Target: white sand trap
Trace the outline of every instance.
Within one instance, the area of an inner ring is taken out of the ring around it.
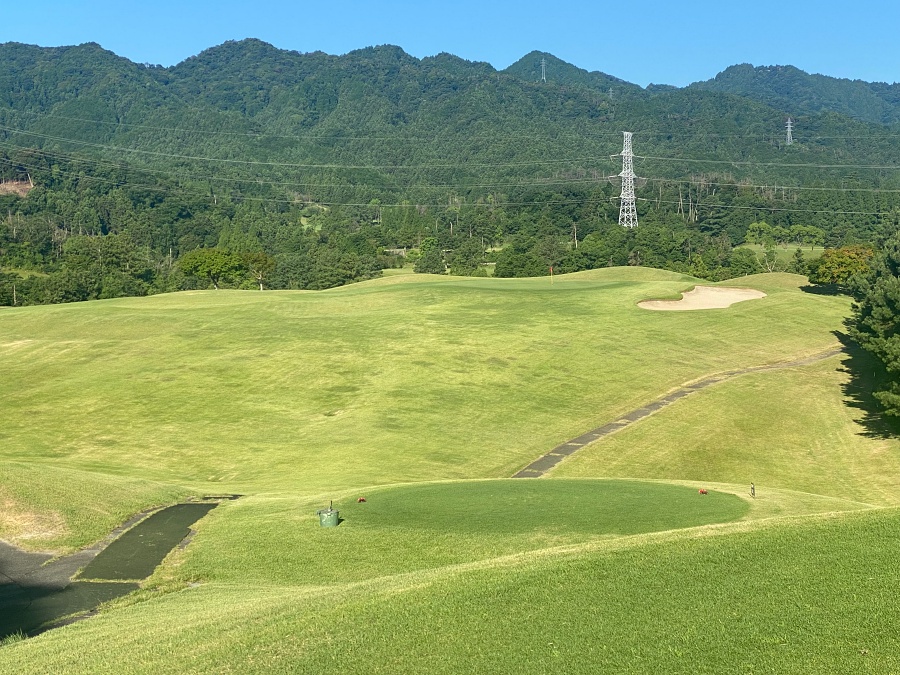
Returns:
[[[682,300],[650,300],[639,302],[638,306],[645,309],[661,311],[673,311],[696,310],[726,308],[738,302],[766,297],[765,293],[754,289],[701,286],[697,286],[690,291],[682,294]]]

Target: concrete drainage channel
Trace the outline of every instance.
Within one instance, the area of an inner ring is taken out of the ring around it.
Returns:
[[[138,589],[141,581],[148,578],[171,550],[189,540],[193,534],[192,525],[225,500],[236,499],[239,495],[226,495],[206,498],[202,501],[178,504],[134,516],[96,545],[55,560],[50,555],[27,553],[0,541],[0,639],[19,634],[31,636],[91,615],[98,605]]]

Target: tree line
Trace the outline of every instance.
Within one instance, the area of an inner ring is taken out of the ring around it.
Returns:
[[[798,222],[764,195],[731,188],[715,194],[716,204],[706,208],[701,188],[670,185],[656,192],[664,198],[639,202],[639,227],[629,230],[619,226],[615,188],[606,183],[467,195],[451,194],[443,205],[382,204],[376,199],[365,205],[326,205],[300,198],[275,198],[269,187],[217,196],[202,192],[169,177],[119,165],[112,167],[55,159],[38,153],[0,154],[0,179],[30,185],[25,196],[16,191],[0,195],[0,303],[17,305],[76,301],[201,288],[320,289],[376,277],[386,268],[414,263],[416,271],[463,275],[534,276],[618,265],[639,265],[664,268],[714,280],[779,269],[809,274],[811,262],[802,254],[786,265],[774,247],[867,246],[896,228],[897,211],[884,195],[885,213],[878,217],[821,218]],[[741,246],[745,242],[761,246],[760,255]],[[693,206],[684,210],[685,196]]]

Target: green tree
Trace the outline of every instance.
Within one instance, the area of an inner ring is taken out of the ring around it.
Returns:
[[[763,245],[770,243],[774,243],[775,239],[772,226],[763,221],[752,223],[749,225],[745,239],[747,243]]]
[[[790,228],[790,234],[791,240],[795,242],[798,246],[803,245],[809,245],[811,249],[817,245],[821,245],[825,239],[825,231],[820,228],[813,226],[799,225],[795,225]]]
[[[870,247],[861,245],[851,245],[833,249],[826,249],[816,263],[810,270],[809,278],[812,283],[819,284],[832,284],[844,287],[854,275],[867,274],[870,270],[874,252]]]
[[[762,269],[758,258],[754,251],[748,248],[742,248],[740,247],[733,250],[729,258],[729,269],[732,278],[760,273]]]
[[[276,266],[276,262],[274,258],[262,252],[255,252],[242,255],[244,265],[248,270],[251,276],[259,286],[260,291],[264,290],[264,282],[268,280],[271,275],[274,271]]]
[[[209,280],[217,291],[223,279],[229,279],[245,269],[243,262],[237,255],[215,248],[203,248],[190,251],[182,256],[179,260],[179,266],[187,274],[195,276]]]
[[[774,241],[780,245],[786,245],[790,240],[790,234],[788,229],[780,225],[776,225],[771,228],[771,234]]]
[[[708,279],[710,275],[710,271],[702,256],[696,253],[692,255],[688,273],[692,276],[703,279]]]
[[[774,272],[778,270],[779,266],[779,262],[774,241],[768,240],[764,245],[761,262],[766,272]]]
[[[787,271],[797,274],[806,275],[808,272],[809,266],[806,261],[802,250],[798,247],[792,257],[792,259],[788,266]]]
[[[889,386],[874,394],[889,415],[900,416],[900,233],[887,241],[883,250],[871,266],[870,271],[866,274],[855,277],[851,287],[855,300],[851,317],[846,321],[850,336],[882,362],[890,377]]]
[[[437,274],[444,274],[446,271],[446,265],[441,251],[437,247],[432,247],[422,253],[422,254],[415,264],[414,272],[418,273]]]
[[[473,237],[464,239],[462,243],[453,251],[450,261],[450,274],[460,276],[471,276],[481,269],[481,263],[484,251],[481,244],[480,240]]]
[[[14,274],[10,274],[0,271],[0,305],[16,305],[21,304],[19,296],[18,285],[21,281],[21,276]]]

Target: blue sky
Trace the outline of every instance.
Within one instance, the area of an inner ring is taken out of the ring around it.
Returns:
[[[6,3],[0,28],[0,40],[55,46],[92,41],[134,61],[171,65],[225,40],[258,37],[280,48],[338,54],[371,45],[396,44],[419,58],[444,51],[504,68],[531,50],[546,51],[587,70],[598,70],[643,85],[653,82],[679,85],[710,78],[731,64],[749,62],[755,65],[794,65],[806,71],[872,81],[900,81],[900,2],[862,0],[852,3],[759,0],[755,2],[631,2],[519,1],[432,3],[379,0],[315,2],[272,0],[261,2],[162,0],[155,2],[46,0],[38,5],[21,2]]]

